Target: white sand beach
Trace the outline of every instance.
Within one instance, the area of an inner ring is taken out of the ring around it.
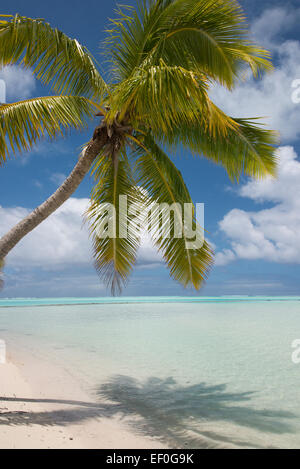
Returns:
[[[120,418],[105,416],[105,407],[98,402],[93,402],[90,397],[83,391],[73,377],[65,370],[28,354],[24,357],[19,356],[25,352],[20,350],[10,353],[6,364],[0,364],[0,449],[59,448],[89,448],[93,449],[114,448],[158,448],[163,447],[158,441],[132,432]]]

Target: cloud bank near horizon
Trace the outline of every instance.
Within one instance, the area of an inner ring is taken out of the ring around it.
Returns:
[[[91,245],[91,241],[89,238],[88,228],[84,223],[83,215],[87,208],[89,203],[89,198],[78,198],[72,197],[61,207],[53,214],[20,242],[7,257],[7,265],[14,268],[22,267],[23,265],[41,268],[45,270],[62,269],[67,268],[73,265],[82,266],[92,265],[93,261]],[[144,234],[141,246],[138,253],[137,264],[138,268],[149,268],[157,266],[162,261],[161,257],[153,246],[150,237]],[[13,207],[5,208],[0,206],[0,217],[1,221],[0,232],[0,236],[4,235],[11,228],[30,213],[30,209],[22,207]]]

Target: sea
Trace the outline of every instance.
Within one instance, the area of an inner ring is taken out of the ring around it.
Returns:
[[[174,448],[234,447],[241,448],[300,448],[300,297],[158,297],[108,298],[0,299],[0,339],[38,355],[46,362],[49,358],[67,369],[94,398],[112,403],[112,409],[129,422],[132,417],[132,429],[154,437]]]

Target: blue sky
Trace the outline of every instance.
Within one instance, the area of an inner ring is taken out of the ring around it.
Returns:
[[[300,78],[300,38],[297,30],[300,18],[299,1],[287,2],[244,0],[243,4],[255,38],[272,52],[276,71],[259,82],[247,79],[231,94],[220,89],[212,89],[212,96],[223,109],[232,115],[243,117],[263,116],[268,126],[281,132],[279,177],[277,181],[255,182],[243,179],[239,186],[231,184],[223,169],[201,158],[196,158],[186,153],[174,156],[176,163],[182,172],[194,201],[205,203],[205,227],[216,252],[216,263],[207,282],[199,295],[299,295],[300,253],[300,208],[298,200],[300,195],[300,144],[300,105],[292,102],[292,80]],[[53,217],[20,244],[8,258],[6,271],[6,285],[1,297],[84,296],[103,296],[109,294],[98,278],[92,266],[89,241],[81,217],[90,193],[91,181],[87,177],[71,200]],[[30,153],[8,162],[0,171],[0,234],[2,234],[30,210],[47,198],[71,170],[78,156],[82,144],[87,141],[93,127],[88,132],[71,135],[54,143],[42,142]],[[64,1],[54,0],[50,2],[3,0],[2,13],[17,13],[33,17],[41,17],[87,46],[101,63],[100,47],[108,17],[114,16],[115,2],[109,0]],[[192,295],[192,291],[184,290],[169,278],[169,274],[148,241],[141,250],[137,266],[123,295]],[[30,74],[13,67],[0,73],[7,83],[7,100],[12,101],[49,93]]]

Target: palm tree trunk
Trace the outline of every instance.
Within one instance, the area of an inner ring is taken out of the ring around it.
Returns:
[[[102,132],[92,139],[82,153],[76,165],[73,170],[60,187],[43,203],[39,206],[0,239],[0,270],[6,256],[16,245],[21,240],[62,205],[76,190],[90,169],[95,159],[107,141],[107,134]]]

